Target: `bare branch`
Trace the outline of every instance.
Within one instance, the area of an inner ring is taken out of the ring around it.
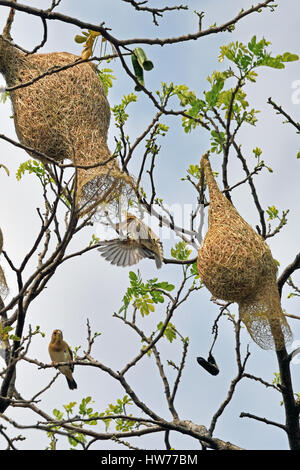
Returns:
[[[248,361],[250,354],[248,350],[243,362],[241,361],[240,344],[240,321],[236,322],[232,319],[235,327],[236,351],[236,357],[238,369],[237,375],[235,377],[231,382],[229,390],[226,398],[217,411],[214,415],[209,429],[210,434],[212,434],[215,428],[218,419],[224,411],[227,406],[231,400],[234,394],[237,384],[242,380],[244,373],[246,365],[247,359]]]
[[[284,122],[287,122],[291,124],[297,129],[298,133],[300,132],[300,124],[299,122],[295,122],[289,114],[283,110],[281,106],[277,105],[270,97],[268,100],[268,102],[269,104],[273,106],[273,107],[277,112],[277,114],[281,114],[282,115],[288,120]]]
[[[244,413],[243,411],[240,415],[241,418],[247,417],[258,421],[263,422],[266,424],[274,426],[284,430],[285,431],[286,431],[286,427],[283,425],[279,423],[273,421],[267,420],[269,419],[259,417],[249,413]]]
[[[123,0],[124,2],[129,3],[138,11],[142,11],[147,12],[152,14],[154,25],[158,26],[157,16],[158,17],[163,17],[163,13],[167,11],[182,10],[188,10],[188,6],[181,5],[177,6],[173,6],[171,7],[167,6],[162,8],[152,8],[142,5],[144,5],[149,2],[147,1],[138,1],[140,2],[133,0]]]
[[[122,47],[134,44],[149,44],[162,46],[168,44],[174,44],[180,42],[195,40],[201,37],[226,31],[233,25],[237,23],[242,19],[265,8],[274,8],[274,0],[266,0],[246,10],[241,10],[234,18],[227,21],[221,25],[208,28],[207,30],[199,31],[195,33],[180,36],[172,38],[167,38],[163,39],[155,38],[151,39],[147,38],[139,38],[119,40],[117,39],[108,32],[108,28],[79,20],[79,19],[48,10],[43,10],[20,4],[14,4],[14,1],[10,0],[0,0],[0,5],[4,6],[13,7],[17,10],[48,20],[56,20],[77,26],[82,29],[89,29],[95,31],[100,32],[102,36],[116,47],[118,46]]]
[[[300,253],[298,253],[295,258],[293,262],[287,266],[279,277],[277,281],[278,289],[281,296],[283,286],[288,279],[294,272],[300,268]]]

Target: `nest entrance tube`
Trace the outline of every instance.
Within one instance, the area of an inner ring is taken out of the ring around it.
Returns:
[[[215,297],[223,300],[238,303],[240,319],[244,324],[253,340],[263,349],[281,349],[292,340],[291,330],[282,311],[276,279],[277,267],[267,244],[239,214],[232,204],[222,193],[219,189],[213,175],[208,157],[204,155],[201,160],[201,168],[208,186],[210,202],[208,217],[208,230],[198,253],[197,263],[200,277],[207,288]]]
[[[76,202],[78,207],[83,207],[81,215],[96,207],[101,203],[108,203],[126,193],[132,193],[134,185],[133,179],[119,168],[117,160],[113,159],[107,163],[111,156],[107,143],[107,136],[110,120],[110,108],[101,82],[96,73],[94,64],[86,63],[69,66],[81,58],[65,52],[26,55],[0,36],[0,71],[4,76],[9,87],[32,81],[30,85],[13,90],[10,94],[13,106],[15,127],[19,139],[22,144],[46,155],[58,163],[70,158],[77,169],[77,191]],[[50,73],[61,66],[66,68],[56,73]],[[44,160],[29,151],[30,156]],[[44,74],[43,78],[36,79]]]

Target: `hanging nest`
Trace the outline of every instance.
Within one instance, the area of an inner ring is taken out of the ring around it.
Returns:
[[[282,310],[276,280],[277,266],[273,258],[269,247],[260,235],[255,232],[249,224],[245,222],[231,203],[220,191],[213,176],[208,156],[204,155],[201,160],[201,168],[208,186],[210,201],[208,219],[208,230],[198,253],[198,268],[200,277],[214,297],[230,302],[237,302],[239,306],[239,316],[254,341],[265,350],[274,347],[279,351],[292,337],[290,329]]]
[[[112,159],[107,144],[107,134],[110,121],[110,108],[102,84],[96,73],[94,63],[83,63],[49,75],[28,86],[12,91],[11,94],[16,132],[21,143],[26,146],[43,153],[58,163],[70,158],[75,165],[82,166],[102,165],[91,168],[77,168],[77,196],[76,201],[82,208],[81,215],[102,203],[107,203],[125,194],[133,192],[134,183],[129,175],[121,171],[116,159]],[[9,87],[30,81],[54,68],[66,66],[80,59],[80,57],[64,52],[28,55],[18,50],[0,36],[0,71],[4,76]],[[32,152],[28,151],[32,157],[45,161]]]
[[[8,292],[8,288],[5,277],[4,272],[1,266],[0,267],[0,297],[6,298],[5,297],[7,296]],[[3,245],[3,236],[1,228],[0,229],[0,254],[1,256]]]

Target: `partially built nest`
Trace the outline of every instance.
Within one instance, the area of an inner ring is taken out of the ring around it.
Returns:
[[[198,253],[198,268],[201,280],[215,297],[230,302],[237,302],[239,306],[239,316],[253,339],[262,349],[269,349],[275,346],[277,350],[282,349],[286,343],[290,341],[292,336],[290,329],[282,310],[276,280],[277,267],[269,247],[260,235],[255,232],[249,224],[245,222],[231,203],[220,191],[215,181],[207,155],[203,155],[201,162],[201,168],[204,173],[208,187],[210,200],[209,209],[208,230]]]
[[[4,298],[5,297],[7,296],[8,292],[8,288],[5,277],[4,272],[1,266],[0,267],[0,296]],[[0,255],[1,255],[3,247],[3,236],[1,228],[0,229]]]
[[[0,70],[3,74],[9,87],[32,81],[41,75],[46,74],[43,78],[27,86],[13,90],[11,94],[16,132],[21,143],[26,146],[44,154],[58,163],[70,158],[77,167],[77,202],[82,207],[81,215],[101,203],[109,202],[126,193],[131,193],[134,185],[131,177],[120,169],[116,159],[112,159],[107,143],[107,134],[110,121],[110,108],[102,84],[96,73],[94,64],[82,63],[49,75],[55,68],[67,67],[81,58],[65,52],[27,55],[18,50],[2,38],[0,38]],[[48,161],[28,150],[30,155],[43,161]],[[79,168],[94,166],[93,168]]]

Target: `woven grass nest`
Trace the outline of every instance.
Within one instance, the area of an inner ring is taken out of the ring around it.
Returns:
[[[43,153],[60,163],[66,159],[71,159],[74,164],[87,166],[105,162],[111,157],[107,144],[107,134],[110,121],[110,108],[102,85],[96,73],[94,64],[82,63],[60,72],[48,75],[29,86],[12,91],[11,94],[16,132],[21,143],[26,146]],[[114,159],[104,165],[88,169],[77,169],[77,203],[83,207],[82,212],[84,213],[102,202],[110,202],[126,192],[132,193],[133,179],[119,169],[118,162]],[[0,36],[0,72],[4,75],[8,88],[22,83],[27,82],[56,67],[63,67],[81,58],[65,52],[28,55],[18,50]],[[39,158],[33,153],[27,152],[34,158]]]
[[[6,279],[2,268],[0,265],[0,296],[4,298],[5,297],[7,296],[8,292],[8,287],[6,281]],[[3,236],[1,228],[0,229],[0,255],[1,255],[3,247]]]
[[[208,219],[208,230],[198,253],[198,268],[201,279],[214,297],[230,302],[237,302],[239,307],[239,315],[241,320],[245,325],[251,337],[261,348],[266,349],[274,348],[279,351],[291,340],[292,336],[290,329],[282,310],[276,281],[277,267],[267,244],[240,215],[228,199],[221,193],[213,176],[208,156],[204,155],[201,161],[201,166],[208,187],[210,201]]]

